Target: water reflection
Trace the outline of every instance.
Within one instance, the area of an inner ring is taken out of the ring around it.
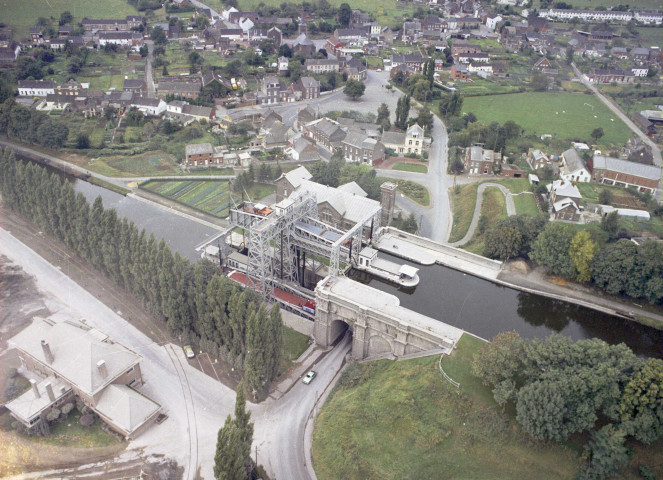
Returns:
[[[542,338],[556,332],[576,339],[599,338],[611,344],[625,343],[638,355],[663,357],[663,332],[580,306],[507,288],[439,265],[424,267],[380,252],[380,257],[419,268],[420,284],[414,289],[402,290],[390,283],[372,277],[364,272],[351,272],[351,278],[398,297],[402,306],[488,339],[503,331],[514,330],[526,338]]]

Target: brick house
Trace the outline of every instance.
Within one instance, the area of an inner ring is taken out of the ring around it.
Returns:
[[[332,153],[335,148],[340,147],[342,140],[346,137],[346,132],[343,130],[338,122],[326,118],[321,118],[303,126],[303,133],[314,140],[316,144],[321,146]]]
[[[302,166],[283,174],[275,181],[276,189],[276,203],[288,197],[301,185],[303,181],[312,179],[312,175],[305,167]]]
[[[653,193],[658,186],[661,179],[662,172],[661,168],[657,166],[642,164],[596,154],[588,160],[587,165],[592,175],[592,180],[596,182],[611,185],[616,185],[624,187],[634,187],[641,191],[649,191]]]
[[[401,155],[409,153],[413,153],[419,155],[423,154],[426,144],[426,140],[424,137],[424,130],[419,125],[415,123],[407,129],[406,133],[385,131],[382,135],[381,141],[386,148],[393,149],[395,153]]]
[[[29,429],[36,429],[41,421],[45,423],[47,414],[53,409],[78,399],[91,409],[112,429],[127,438],[134,438],[144,431],[156,418],[161,407],[137,390],[143,383],[139,356],[119,343],[110,340],[107,335],[86,325],[73,322],[56,322],[35,317],[28,327],[9,340],[9,347],[17,350],[21,365],[41,379],[30,381],[32,388],[17,398],[5,404],[11,415]]]
[[[185,161],[187,167],[192,167],[209,166],[214,151],[211,143],[202,143],[200,144],[188,144],[185,148]]]
[[[485,149],[480,145],[475,145],[465,149],[465,170],[470,174],[477,174],[490,175],[494,173],[494,167],[500,166],[501,162],[499,153]]]
[[[572,222],[578,222],[582,220],[582,211],[579,206],[582,196],[577,188],[570,182],[562,180],[557,180],[547,186],[549,192],[549,196],[551,207],[551,214],[553,219]]]
[[[454,62],[451,68],[450,73],[450,78],[455,81],[469,81],[469,73],[466,65],[460,64]]]
[[[315,78],[311,77],[301,77],[294,85],[295,90],[301,92],[301,100],[306,100],[318,98],[320,97],[320,83]]]
[[[404,64],[408,66],[408,68],[416,72],[422,72],[425,59],[421,55],[413,54],[407,54],[403,55],[397,54],[393,54],[391,60],[391,65],[399,65]]]
[[[351,130],[342,142],[343,153],[346,161],[353,163],[364,163],[372,166],[377,162],[384,160],[385,156],[385,146],[379,141],[372,138],[368,138],[364,132]]]

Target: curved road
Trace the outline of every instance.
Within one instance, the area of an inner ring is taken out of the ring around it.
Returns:
[[[456,247],[460,246],[470,241],[474,234],[479,222],[483,200],[483,195],[486,188],[491,187],[497,187],[504,194],[506,202],[507,216],[512,216],[516,214],[516,209],[512,193],[507,188],[502,185],[488,182],[480,184],[477,191],[477,198],[473,216],[469,229],[463,238],[456,242],[450,244],[451,246]]]

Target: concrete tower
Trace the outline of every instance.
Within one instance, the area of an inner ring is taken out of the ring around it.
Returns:
[[[397,185],[391,182],[386,182],[381,185],[381,193],[380,200],[382,209],[381,220],[381,226],[390,226],[392,221],[395,203],[395,198]]]

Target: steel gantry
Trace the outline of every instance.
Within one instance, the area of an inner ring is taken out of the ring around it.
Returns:
[[[350,265],[357,261],[363,243],[368,243],[375,238],[380,227],[381,211],[379,204],[368,213],[364,219],[345,232],[329,225],[319,220],[315,193],[301,190],[271,207],[259,203],[245,202],[230,210],[230,220],[233,225],[243,228],[248,235],[247,245],[248,249],[247,281],[267,301],[274,300],[274,287],[277,283],[294,285],[302,279],[305,270],[300,268],[299,251],[303,252],[304,262],[306,252],[316,256],[329,259],[329,274],[335,276],[340,273],[341,264]]]

